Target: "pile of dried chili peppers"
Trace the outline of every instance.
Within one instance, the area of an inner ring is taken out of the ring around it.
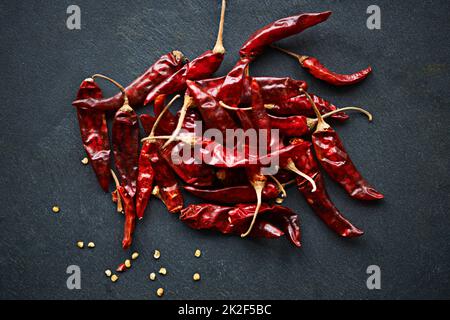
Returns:
[[[300,247],[300,229],[298,217],[291,209],[280,205],[286,196],[285,187],[294,183],[312,209],[323,222],[340,236],[349,238],[360,236],[364,233],[344,217],[332,202],[327,192],[320,167],[352,197],[361,200],[379,200],[384,196],[370,185],[357,170],[336,132],[324,119],[344,121],[350,117],[344,111],[355,110],[365,113],[371,119],[371,114],[360,108],[351,107],[338,109],[335,105],[310,92],[305,81],[290,78],[254,77],[250,76],[250,64],[269,47],[278,49],[297,59],[303,67],[316,78],[336,86],[352,85],[366,78],[373,69],[369,68],[349,75],[337,74],[324,67],[316,58],[291,52],[277,47],[274,43],[327,20],[332,12],[304,13],[278,20],[253,33],[240,49],[238,61],[225,77],[211,78],[223,61],[225,50],[222,42],[226,2],[222,0],[221,18],[217,41],[213,49],[207,51],[190,61],[178,50],[163,55],[147,70],[128,86],[124,87],[111,78],[98,74],[84,80],[81,84],[75,101],[82,141],[91,165],[103,190],[108,192],[110,183],[114,180],[115,186],[112,196],[118,211],[126,214],[122,247],[130,248],[137,220],[143,219],[150,199],[155,196],[164,203],[170,213],[179,213],[180,220],[195,229],[212,229],[227,234],[268,238],[278,238],[284,235],[296,246]],[[224,134],[229,130],[277,130],[281,138],[277,144],[272,144],[272,136],[266,137],[269,152],[264,156],[250,156],[253,145],[243,144],[243,156],[214,138],[194,135],[197,130],[213,129]],[[177,162],[173,160],[174,150],[185,144],[200,151],[189,161]],[[97,83],[99,79],[109,80],[121,91],[111,98],[104,98]],[[268,175],[263,170],[267,159],[279,159],[278,172]],[[207,202],[203,204],[184,205],[183,190]],[[184,95],[182,107],[177,114],[168,109],[179,96]],[[153,105],[153,114],[137,115],[134,109]],[[108,129],[107,120],[113,113],[112,128]],[[139,122],[146,133],[146,138],[141,137]],[[207,150],[212,156],[207,159],[202,156]],[[177,95],[167,104],[170,95]]]

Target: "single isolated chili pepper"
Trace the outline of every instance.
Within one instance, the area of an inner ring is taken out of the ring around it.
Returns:
[[[313,193],[310,184],[302,177],[297,177],[297,187],[317,216],[331,229],[339,235],[343,237],[349,238],[361,236],[364,232],[356,227],[343,216],[331,201],[325,187],[323,176],[319,170],[318,165],[313,155],[312,150],[311,143],[300,139],[296,138],[291,140],[291,143],[298,146],[292,156],[292,158],[296,166],[315,181],[316,189]]]
[[[193,229],[201,230],[204,229],[215,230],[225,234],[241,234],[247,229],[253,218],[256,206],[254,205],[238,205],[234,207],[226,207],[210,204],[204,204],[196,205],[192,204],[181,211],[180,219]],[[301,246],[300,240],[301,234],[297,215],[288,208],[280,206],[262,203],[260,213],[250,234],[251,237],[268,238],[278,238],[285,234],[292,243],[298,247]]]
[[[139,147],[139,128],[137,116],[135,112],[129,105],[125,90],[121,85],[114,80],[101,74],[95,74],[92,79],[101,78],[111,82],[121,90],[124,96],[124,101],[123,105],[116,113],[113,121],[112,132],[113,151],[114,155],[115,163],[118,172],[125,189],[130,197],[134,197],[136,190],[136,184],[138,173]]]
[[[272,47],[281,51],[297,59],[302,67],[308,71],[312,75],[316,78],[324,81],[330,84],[337,86],[343,86],[352,85],[357,83],[363,80],[371,73],[372,69],[370,66],[367,68],[351,74],[339,74],[331,71],[321,64],[318,59],[309,56],[297,54],[291,51],[274,46]]]
[[[311,100],[318,119],[317,129],[312,136],[312,142],[318,159],[322,166],[332,179],[339,183],[347,192],[351,197],[362,200],[378,200],[383,198],[384,196],[372,187],[362,176],[355,167],[336,132],[324,120],[311,98]],[[372,117],[370,113],[366,113],[371,121]],[[307,92],[304,93],[309,96]]]
[[[239,185],[216,189],[201,189],[191,186],[185,186],[184,189],[197,197],[207,201],[224,204],[229,204],[250,203],[257,202],[257,197],[254,189],[252,185]],[[267,182],[262,191],[262,200],[266,201],[278,198],[280,191],[275,183]]]
[[[222,0],[221,14],[217,39],[214,48],[203,53],[198,57],[188,63],[175,73],[150,91],[147,96],[144,103],[146,105],[152,102],[159,94],[171,94],[182,91],[186,89],[186,80],[198,80],[207,78],[217,71],[223,60],[225,52],[225,49],[223,45],[223,33],[226,5],[226,0]]]
[[[307,29],[328,19],[331,14],[330,10],[322,13],[304,13],[294,16],[283,18],[269,24],[252,34],[240,49],[240,56],[254,58],[262,53],[265,48],[273,43],[299,33]]]
[[[143,106],[144,100],[148,93],[157,85],[180,69],[186,62],[186,59],[180,51],[173,51],[162,56],[144,73],[136,79],[125,89],[126,95],[128,97],[130,106],[135,108]],[[92,109],[108,111],[117,111],[123,104],[124,100],[124,96],[122,92],[120,92],[113,97],[107,98],[98,97],[82,98],[77,98],[77,100],[73,102],[73,106],[80,108]]]
[[[104,112],[96,110],[89,110],[81,108],[77,108],[77,114],[81,136],[84,148],[100,185],[105,192],[108,192],[109,182],[111,178],[110,169],[110,154],[111,152],[109,143],[108,130],[106,122],[106,117]],[[101,90],[92,78],[86,78],[81,84],[76,98],[77,100],[90,98],[97,99],[102,99],[102,92]]]

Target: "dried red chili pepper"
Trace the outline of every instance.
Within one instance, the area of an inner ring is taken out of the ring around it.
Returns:
[[[130,197],[134,197],[136,190],[136,183],[138,172],[139,146],[139,128],[137,116],[135,112],[130,106],[124,88],[114,80],[103,75],[97,74],[92,77],[95,78],[101,78],[109,81],[118,87],[124,93],[124,101],[123,105],[116,113],[113,121],[112,130],[112,137],[114,158],[116,167],[125,189]]]
[[[223,30],[226,7],[226,0],[222,0],[222,5],[221,14],[217,39],[214,48],[205,52],[195,59],[185,65],[177,72],[154,88],[147,96],[144,103],[146,105],[153,101],[159,94],[171,94],[185,90],[187,80],[198,80],[207,78],[217,71],[223,60],[225,52],[225,49],[223,45]]]
[[[150,91],[157,85],[180,69],[185,64],[186,59],[182,53],[178,51],[174,51],[160,57],[149,69],[130,84],[125,90],[130,105],[136,108],[142,106],[145,98]],[[123,105],[124,99],[123,93],[121,92],[112,97],[102,99],[102,97],[92,98],[78,98],[73,103],[74,107],[110,111],[116,111]]]
[[[297,188],[304,196],[308,204],[322,221],[331,229],[341,236],[349,238],[361,236],[364,232],[359,229],[349,222],[339,211],[331,201],[325,187],[324,180],[312,153],[311,143],[300,139],[292,139],[291,143],[299,146],[296,150],[292,157],[294,162],[301,170],[314,179],[317,188],[315,192],[313,192],[309,183],[306,183],[306,180],[301,177],[297,177]]]
[[[216,189],[201,189],[191,186],[185,186],[184,189],[199,198],[217,203],[226,204],[252,203],[257,201],[257,197],[253,186],[249,185],[238,185],[240,186],[235,186]],[[279,195],[280,191],[275,183],[268,182],[262,191],[262,198],[264,201],[276,199]]]
[[[250,59],[244,57],[239,60],[233,68],[227,75],[224,80],[217,95],[217,99],[225,103],[230,106],[237,107],[241,101],[242,96],[244,95],[244,91],[245,79],[248,74],[248,68],[250,61]]]
[[[243,168],[232,169],[228,168],[221,168],[216,170],[217,185],[220,186],[224,187],[237,186],[242,185],[248,183],[246,176],[245,169]]]
[[[296,115],[311,116],[316,116],[312,105],[308,99],[305,94],[301,94],[290,98],[276,103],[266,105],[266,107],[271,114],[278,116],[292,116]],[[313,94],[309,94],[322,114],[328,113],[338,109],[335,105],[320,97]],[[349,116],[343,112],[341,113],[335,113],[331,118],[342,121],[348,120]],[[303,88],[301,89],[308,90]]]
[[[332,179],[339,183],[347,192],[351,197],[362,200],[378,200],[383,198],[384,196],[372,187],[362,176],[355,167],[336,132],[325,122],[311,98],[311,100],[318,119],[317,129],[312,136],[312,140],[317,157],[322,166]],[[372,118],[370,114],[368,114],[370,122]],[[309,95],[305,92],[308,98]]]
[[[288,50],[273,46],[271,46],[297,59],[302,67],[307,70],[315,77],[328,83],[337,86],[343,86],[352,85],[357,83],[363,80],[371,73],[372,69],[370,66],[367,68],[351,74],[339,74],[331,71],[321,64],[318,59],[309,56],[297,54]]]
[[[331,13],[330,11],[319,13],[305,13],[281,19],[269,24],[252,34],[240,49],[240,55],[246,57],[254,58],[262,53],[265,47],[273,43],[293,35],[299,33],[308,28],[327,20]]]
[[[106,123],[105,112],[94,110],[89,110],[81,108],[77,108],[77,114],[81,136],[83,143],[83,145],[100,185],[105,192],[108,192],[109,182],[111,178],[110,169],[110,149],[107,124]],[[77,100],[90,98],[97,99],[102,99],[102,91],[94,81],[92,78],[87,78],[81,84],[77,96]]]
[[[145,210],[152,193],[153,189],[153,185],[155,173],[153,168],[149,150],[151,146],[150,145],[151,143],[147,141],[142,146],[139,159],[139,169],[137,183],[136,206],[136,214],[139,220],[144,217]]]
[[[201,230],[202,229],[216,230],[224,234],[241,234],[247,229],[253,217],[256,205],[238,205],[234,207],[226,207],[209,204],[201,204],[199,205],[191,205],[181,211],[180,219],[193,229]],[[300,229],[297,215],[288,208],[280,206],[273,206],[264,203],[261,206],[259,215],[254,227],[249,235],[253,237],[278,238],[285,234],[294,245],[300,247]]]
[[[164,114],[160,120],[160,122],[158,128],[162,128],[165,130],[163,131],[171,132],[174,130],[177,124],[178,120],[177,116],[176,116],[168,110],[167,110],[163,113],[163,109],[164,110],[166,106],[165,101],[167,96],[165,95],[160,95],[155,99],[154,104],[154,111],[155,117],[159,117],[162,113]],[[174,98],[178,99],[181,95],[176,95]],[[170,105],[172,104],[174,100],[172,98],[172,103],[170,103]]]

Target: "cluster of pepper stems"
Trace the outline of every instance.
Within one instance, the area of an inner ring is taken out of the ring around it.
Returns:
[[[304,13],[278,20],[253,33],[241,48],[239,61],[225,77],[211,78],[223,61],[225,52],[222,42],[226,1],[222,0],[220,25],[216,46],[190,61],[179,51],[173,51],[162,56],[144,73],[125,88],[115,81],[103,75],[94,75],[81,83],[74,105],[77,111],[83,144],[101,187],[108,193],[110,181],[114,180],[116,189],[111,193],[119,211],[125,213],[125,224],[122,245],[124,249],[130,247],[137,219],[143,219],[150,198],[154,196],[162,200],[170,213],[180,213],[180,219],[192,228],[217,230],[225,234],[270,238],[278,238],[285,234],[295,246],[300,246],[300,228],[297,215],[289,208],[279,205],[286,196],[285,186],[294,183],[309,205],[322,221],[341,237],[358,237],[364,233],[344,217],[330,200],[319,165],[329,176],[343,187],[351,197],[361,200],[376,200],[384,198],[361,175],[352,162],[337,134],[324,119],[328,117],[340,121],[348,120],[347,110],[357,110],[365,113],[371,121],[371,115],[367,111],[353,107],[339,109],[333,104],[308,91],[307,82],[290,78],[251,77],[248,66],[270,45],[296,58],[305,69],[315,77],[335,86],[352,85],[366,78],[371,68],[348,75],[337,74],[327,69],[315,58],[294,53],[274,46],[274,43],[327,20],[332,12]],[[191,138],[199,120],[206,129],[217,129],[224,133],[228,129],[278,129],[283,141],[277,148],[270,150],[269,156],[278,156],[280,169],[274,177],[261,174],[261,159],[251,162],[245,157],[238,158],[234,152],[211,140]],[[188,162],[174,164],[171,158],[172,149],[181,141],[213,151],[213,159],[206,163]],[[96,80],[103,77],[121,89],[114,97],[104,98]],[[184,205],[182,189],[209,203]],[[176,115],[167,109],[184,92],[184,104]],[[154,116],[147,114],[137,115],[133,109],[153,104]],[[110,146],[106,115],[115,112],[112,128],[112,144]],[[139,121],[148,137],[141,140]],[[117,174],[111,169],[111,149]],[[167,97],[178,93],[167,106]]]

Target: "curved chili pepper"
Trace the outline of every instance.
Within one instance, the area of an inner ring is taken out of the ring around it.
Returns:
[[[121,179],[121,182],[126,190],[128,195],[133,198],[136,192],[136,185],[138,173],[139,147],[139,128],[137,116],[135,112],[130,106],[124,89],[119,83],[108,77],[96,73],[92,78],[102,78],[109,81],[118,87],[124,93],[124,104],[116,113],[113,121],[112,130],[112,138],[114,158],[116,167]]]
[[[225,48],[223,46],[223,30],[226,6],[226,0],[222,0],[222,7],[217,40],[214,48],[205,52],[198,57],[187,64],[176,73],[153,89],[147,96],[144,103],[146,105],[153,101],[159,94],[172,94],[186,89],[186,80],[198,80],[207,78],[217,71],[223,60],[225,52]]]
[[[239,60],[233,68],[227,75],[217,95],[217,99],[233,107],[237,107],[241,101],[241,99],[244,93],[245,78],[247,76],[250,59],[244,57]]]
[[[303,177],[297,177],[297,188],[305,198],[308,204],[322,221],[331,229],[341,236],[349,238],[361,236],[365,233],[356,227],[343,216],[331,201],[326,190],[323,177],[319,170],[317,162],[315,160],[312,152],[311,143],[300,139],[292,139],[291,143],[299,146],[296,151],[292,156],[292,158],[297,167],[301,169],[306,174],[315,180],[316,189],[313,193],[310,185]]]
[[[269,112],[270,113],[277,116],[291,116],[295,115],[310,116],[315,116],[315,112],[311,103],[305,94],[300,94],[285,100],[266,106]],[[318,108],[321,114],[324,114],[333,111],[338,110],[336,106],[328,101],[314,94],[310,94],[312,99]],[[343,112],[341,112],[330,116],[334,119],[341,121],[348,120],[349,116]]]
[[[234,207],[226,207],[209,204],[203,204],[199,205],[191,205],[181,211],[180,219],[192,228],[197,230],[206,229],[215,230],[225,234],[242,234],[243,231],[247,230],[255,211],[255,205],[238,205]],[[274,206],[263,203],[260,210],[260,214],[250,234],[253,237],[278,238],[285,234],[294,245],[300,247],[300,229],[297,215],[287,208],[280,206]]]
[[[83,143],[83,145],[100,185],[105,192],[108,192],[109,182],[111,178],[110,167],[110,149],[107,124],[106,123],[106,117],[104,112],[95,110],[88,110],[80,108],[77,108],[77,114],[81,136]],[[102,91],[94,81],[92,78],[87,78],[81,84],[77,96],[77,100],[90,98],[97,99],[102,99]]]
[[[288,37],[299,33],[308,28],[327,20],[331,13],[330,11],[319,13],[305,13],[281,19],[269,24],[252,34],[240,49],[240,55],[242,56],[254,58],[262,53],[265,47],[273,43]]]
[[[180,69],[185,64],[186,59],[180,51],[174,51],[160,57],[149,69],[130,84],[125,90],[127,96],[129,100],[130,106],[137,107],[143,106],[144,99],[151,90],[157,85]],[[120,92],[113,97],[101,99],[103,97],[79,98],[73,102],[73,106],[80,108],[94,109],[108,111],[117,111],[123,104],[124,100],[123,93]]]
[[[150,141],[145,141],[141,149],[139,160],[139,168],[137,182],[136,207],[136,214],[139,220],[144,217],[145,210],[152,193],[153,189],[153,185],[155,173],[152,165],[152,161],[150,157]]]
[[[384,196],[372,187],[362,176],[355,167],[336,132],[326,123],[313,102],[312,102],[318,118],[318,122],[316,130],[312,136],[312,140],[317,157],[322,166],[332,179],[339,183],[347,192],[351,197],[362,200],[378,200],[383,198]],[[368,114],[370,120],[372,119],[370,114]],[[308,96],[308,93],[304,93]]]
[[[218,203],[227,204],[252,203],[257,201],[257,197],[254,190],[253,186],[249,185],[241,185],[239,186],[235,186],[218,189],[201,189],[191,186],[185,186],[184,189],[197,197],[201,199]],[[278,197],[280,192],[278,188],[274,183],[268,182],[265,186],[262,192],[262,199],[266,201],[269,200],[273,200]]]
[[[129,195],[125,188],[119,185],[117,189],[124,204],[125,215],[124,234],[122,245],[123,249],[126,249],[130,247],[132,243],[132,237],[134,232],[136,215],[134,202],[133,197]]]
[[[273,46],[275,48],[297,59],[302,67],[307,70],[312,75],[316,78],[324,81],[330,84],[337,86],[343,86],[352,85],[357,83],[363,80],[371,73],[372,69],[370,66],[367,68],[359,71],[352,74],[339,74],[331,71],[319,62],[319,60],[313,57],[297,54],[288,50]]]

